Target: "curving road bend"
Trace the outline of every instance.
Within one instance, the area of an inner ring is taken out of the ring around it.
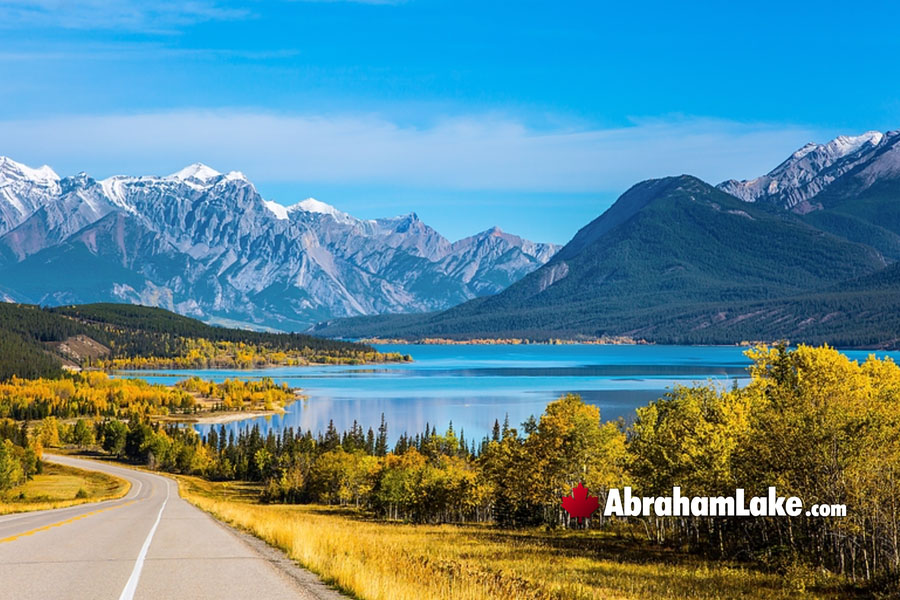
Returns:
[[[288,564],[287,560],[272,557],[274,552],[223,525],[179,497],[176,483],[165,477],[106,464],[69,457],[45,455],[47,461],[112,474],[132,482],[130,492],[122,499],[61,509],[0,516],[0,600],[54,599],[127,600],[135,599],[318,599],[342,597],[317,581],[314,576]]]

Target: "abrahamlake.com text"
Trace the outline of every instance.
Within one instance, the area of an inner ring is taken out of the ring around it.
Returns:
[[[768,487],[768,495],[746,498],[745,489],[737,488],[733,496],[683,496],[679,487],[673,487],[671,496],[644,497],[632,495],[631,487],[626,487],[621,491],[615,488],[609,490],[603,516],[661,516],[687,516],[702,517],[725,516],[747,516],[760,517],[799,516],[803,514],[812,517],[837,517],[846,516],[846,504],[814,504],[805,509],[802,500],[795,496],[779,496],[775,487]]]

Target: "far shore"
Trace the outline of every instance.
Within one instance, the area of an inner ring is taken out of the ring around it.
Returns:
[[[376,345],[648,345],[653,344],[645,340],[626,337],[617,337],[615,338],[571,339],[560,339],[534,340],[522,338],[477,338],[462,340],[446,338],[426,338],[418,339],[390,338],[368,338],[358,339],[359,343]]]
[[[259,411],[233,411],[212,413],[196,415],[167,415],[162,420],[184,423],[195,424],[225,424],[243,420],[276,415],[285,414],[286,410]]]
[[[289,405],[306,398],[299,390],[295,389],[295,398],[283,406],[268,410],[222,410],[218,411],[206,410],[191,414],[171,413],[167,415],[157,415],[153,417],[157,421],[192,424],[225,424],[250,419],[285,414]],[[210,399],[195,395],[199,404],[208,408],[213,404]]]

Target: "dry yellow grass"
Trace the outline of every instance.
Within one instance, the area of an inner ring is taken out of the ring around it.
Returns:
[[[279,548],[330,583],[356,597],[368,600],[484,600],[498,598],[537,599],[596,599],[829,598],[838,596],[837,589],[802,590],[811,583],[809,574],[789,579],[735,564],[708,561],[595,532],[531,530],[512,532],[477,526],[432,526],[378,522],[328,507],[256,504],[254,488],[236,483],[213,483],[190,477],[179,477],[182,496],[197,506]]]
[[[0,500],[0,514],[59,508],[91,502],[95,502],[123,497],[130,488],[130,484],[125,480],[99,472],[87,471],[57,464],[44,462],[43,472],[26,483],[7,492]],[[83,491],[82,497],[78,497],[79,491]]]

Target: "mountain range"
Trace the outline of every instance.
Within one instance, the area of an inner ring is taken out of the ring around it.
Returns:
[[[630,188],[605,212],[583,228],[552,259],[499,294],[469,301],[444,311],[421,315],[394,315],[349,319],[317,326],[317,334],[351,337],[516,337],[537,339],[618,336],[673,343],[725,343],[782,339],[847,346],[900,347],[900,147],[900,131],[838,137],[827,144],[807,144],[766,175],[749,181],[730,180],[715,186],[688,175],[645,181]]]
[[[531,242],[494,228],[452,243],[412,214],[391,218],[363,220],[311,198],[288,207],[262,198],[250,181],[240,172],[221,173],[198,163],[165,177],[116,176],[97,181],[84,173],[62,179],[48,166],[35,169],[0,156],[0,300],[49,305],[97,302],[125,302],[161,307],[213,323],[294,331],[336,317],[385,313],[435,311],[502,290],[549,260],[559,246]]]
[[[802,147],[767,174],[752,180],[729,180],[714,186],[689,175],[643,181],[633,186],[596,219],[582,228],[565,247],[530,242],[494,228],[452,243],[412,214],[393,218],[362,220],[312,198],[287,206],[263,199],[244,175],[195,164],[163,178],[119,176],[97,181],[85,174],[61,178],[47,166],[36,169],[0,157],[0,300],[52,305],[112,301],[163,307],[216,324],[311,332],[334,337],[518,337],[531,339],[625,337],[672,343],[723,343],[778,339],[876,347],[900,347],[900,132],[872,132]]]

